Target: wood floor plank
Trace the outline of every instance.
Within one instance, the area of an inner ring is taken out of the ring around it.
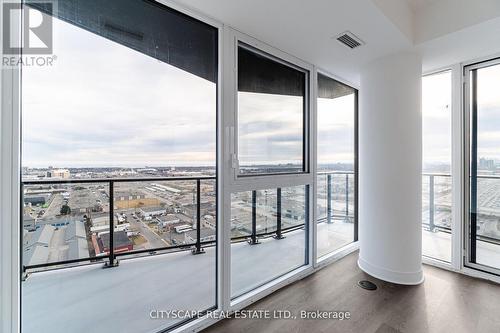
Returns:
[[[357,267],[357,253],[353,253],[333,264],[268,296],[246,308],[254,310],[288,310],[299,317],[300,310],[347,311],[351,312],[351,319],[345,320],[322,319],[318,320],[266,319],[226,319],[202,331],[206,333],[219,332],[242,333],[246,332],[321,333],[434,333],[448,332],[459,333],[500,333],[500,285],[429,266],[424,266],[425,282],[418,286],[405,286],[392,284],[370,277]],[[375,291],[367,291],[357,286],[357,281],[367,279],[376,283],[379,288]]]

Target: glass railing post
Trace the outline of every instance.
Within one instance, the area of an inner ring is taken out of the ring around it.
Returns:
[[[257,205],[256,201],[257,194],[256,190],[253,190],[252,193],[252,226],[251,236],[248,242],[250,245],[254,245],[259,243],[259,242],[256,235],[257,234],[256,229],[256,211]]]
[[[328,174],[327,177],[327,223],[332,223],[332,179],[331,174]]]
[[[119,265],[119,263],[115,256],[114,249],[114,181],[110,180],[108,184],[109,188],[109,245],[109,262],[105,263],[104,268],[115,267]]]
[[[282,234],[282,212],[281,205],[282,203],[281,188],[278,188],[277,191],[277,226],[276,235],[273,237],[276,239],[281,239],[285,238]]]
[[[24,235],[23,238],[23,242],[21,242],[21,251],[19,252],[20,260],[21,264],[22,262],[22,272],[21,281],[25,281],[27,279],[28,275],[26,271],[26,265],[24,265],[23,255],[24,245]],[[21,207],[24,207],[24,185],[22,182],[20,185],[20,197]],[[24,230],[24,214],[21,214],[20,224],[21,232],[25,231]],[[23,213],[24,212],[24,208],[22,208]]]
[[[197,211],[196,232],[196,242],[195,249],[192,250],[192,254],[201,254],[205,252],[201,247],[201,180],[197,178],[197,185],[196,183],[197,189],[196,188],[197,194],[197,208],[196,206]]]
[[[345,182],[346,182],[345,193],[346,193],[345,198],[346,203],[345,210],[346,222],[350,221],[349,220],[349,175],[350,174],[346,173],[346,177]]]
[[[429,178],[429,230],[433,232],[435,228],[434,219],[434,175],[430,175]]]

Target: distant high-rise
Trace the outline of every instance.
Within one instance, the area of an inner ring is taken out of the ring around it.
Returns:
[[[484,158],[480,158],[479,163],[479,169],[494,170],[496,169],[495,165],[495,161],[491,159]]]

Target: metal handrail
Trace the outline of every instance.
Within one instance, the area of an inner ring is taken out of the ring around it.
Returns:
[[[107,257],[109,261],[105,263],[105,267],[114,267],[118,265],[117,257],[121,256],[160,251],[187,248],[191,249],[194,245],[193,254],[198,254],[203,253],[202,245],[211,243],[211,241],[206,241],[202,242],[200,237],[201,217],[200,211],[201,201],[200,203],[201,193],[200,186],[201,180],[215,180],[216,176],[199,176],[195,177],[151,177],[129,178],[91,178],[83,179],[33,180],[26,180],[21,182],[21,195],[24,195],[24,186],[71,184],[100,184],[98,183],[107,184],[109,188],[109,228],[110,232],[109,243],[109,254],[105,256],[101,256],[77,258],[40,264],[28,265],[23,265],[23,272],[32,269],[69,264],[87,261],[96,262],[101,262]],[[196,181],[197,201],[197,238],[196,242],[165,247],[139,250],[121,253],[115,253],[114,244],[114,183],[147,182],[154,182],[168,181]],[[21,228],[23,228],[23,221],[21,221]]]
[[[429,176],[446,177],[451,177],[451,174],[441,173],[433,173],[425,172],[427,173],[422,173],[422,176]]]
[[[422,176],[427,176],[446,177],[452,177],[452,175],[451,174],[443,173],[422,173]],[[500,179],[500,175],[486,175],[482,174],[484,175],[477,175],[477,178],[482,179]]]
[[[154,254],[160,251],[177,250],[191,250],[193,254],[199,254],[204,253],[202,246],[209,246],[215,244],[217,240],[209,241],[201,241],[201,214],[200,210],[201,204],[201,193],[200,184],[202,180],[215,180],[216,176],[200,176],[198,177],[151,177],[131,178],[77,179],[39,180],[26,180],[21,183],[21,193],[24,194],[24,186],[68,184],[97,184],[101,183],[109,185],[109,227],[110,233],[109,254],[101,256],[79,258],[32,265],[23,265],[23,271],[46,267],[60,266],[73,263],[86,262],[96,263],[104,261],[107,257],[108,261],[105,263],[105,267],[114,267],[118,265],[117,257],[130,256],[145,253],[149,253]],[[197,226],[196,241],[192,243],[175,245],[163,247],[115,253],[114,244],[114,227],[114,187],[115,183],[133,182],[151,182],[154,181],[196,181],[197,203],[197,218],[196,222]],[[253,215],[252,224],[252,233],[250,237],[251,243],[258,244],[258,239],[272,236],[277,239],[284,238],[283,234],[305,227],[304,223],[286,228],[282,228],[281,223],[281,202],[279,202],[278,206],[277,223],[277,230],[272,232],[260,233],[256,233],[256,214]],[[237,242],[243,240],[248,240],[249,236],[231,237],[232,242]],[[256,191],[252,191],[253,195],[252,210],[256,210]],[[277,200],[281,201],[281,188],[278,192]]]
[[[355,171],[319,171],[318,170],[317,175],[329,175],[333,174],[333,175],[337,174],[339,175],[352,174],[353,176],[354,172]]]
[[[451,177],[451,174],[424,173],[421,175],[429,177],[429,223],[422,223],[423,226],[427,226],[430,231],[438,230],[447,233],[451,233],[451,228],[437,224],[434,221],[435,204],[434,195],[434,177]],[[494,244],[500,244],[500,239],[492,237],[481,235],[476,235],[476,238],[482,241]],[[493,175],[479,175],[476,177],[483,179],[500,179],[500,174],[499,176]]]
[[[217,178],[214,176],[189,176],[185,177],[149,177],[127,178],[93,178],[75,179],[77,178],[69,179],[60,179],[50,180],[46,179],[36,180],[21,180],[22,185],[42,185],[59,184],[63,184],[96,183],[107,183],[111,181],[116,183],[133,182],[163,181],[179,181],[202,180],[214,180]]]
[[[215,244],[216,240],[202,242],[200,233],[201,227],[200,201],[201,195],[200,184],[202,180],[215,180],[216,176],[195,176],[193,177],[151,177],[129,178],[101,178],[42,180],[28,180],[22,181],[21,194],[24,186],[67,184],[108,183],[109,189],[110,213],[109,211],[110,230],[114,230],[114,206],[113,187],[115,183],[146,182],[177,181],[196,181],[197,203],[197,218],[196,222],[197,226],[196,241],[192,243],[168,246],[164,247],[131,251],[127,252],[115,253],[113,241],[114,233],[110,232],[110,250],[108,255],[73,259],[47,263],[23,266],[24,271],[32,269],[82,262],[101,262],[108,259],[107,266],[112,267],[116,266],[118,257],[130,256],[145,253],[154,254],[161,251],[182,250],[190,250],[195,254],[204,253],[203,248]],[[252,191],[252,231],[250,235],[239,236],[230,238],[232,242],[240,242],[245,240],[252,244],[259,244],[259,238],[273,237],[277,239],[284,238],[284,234],[306,227],[304,223],[284,228],[281,222],[281,189],[277,188],[277,199],[276,230],[269,232],[257,232],[256,215],[256,191]],[[326,216],[318,218],[318,223],[329,222],[334,218],[345,217],[355,217],[349,211],[348,203],[350,198],[346,197],[346,213],[342,215],[334,214],[330,204]],[[431,230],[437,229],[444,232],[451,232],[451,228],[440,225],[434,223],[434,210],[430,208],[429,223],[423,223]],[[354,175],[353,171],[326,171],[316,173],[320,175],[346,175],[346,195],[349,190],[349,175]],[[451,177],[451,174],[437,173],[423,173],[422,176],[437,177]],[[480,236],[482,240],[495,243],[500,242],[492,237]],[[481,175],[477,178],[486,178],[499,179],[500,176]],[[332,199],[332,188],[330,184],[328,193],[329,203]],[[434,200],[431,201],[429,206],[434,206]],[[433,182],[431,188],[430,193],[434,191]]]

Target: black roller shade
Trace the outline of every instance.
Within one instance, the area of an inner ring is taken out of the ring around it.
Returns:
[[[214,27],[153,1],[147,0],[64,0],[54,2],[54,16],[69,23],[164,62],[210,81],[217,82],[218,47],[218,30]],[[25,2],[30,6],[52,15],[42,3],[29,1]]]
[[[319,73],[318,74],[318,98],[326,98],[333,99],[348,95],[355,93],[355,89]]]
[[[238,91],[243,92],[262,93],[283,95],[296,96],[305,96],[306,74],[305,72],[292,67],[256,52],[252,51],[248,46],[240,45],[238,48]]]

